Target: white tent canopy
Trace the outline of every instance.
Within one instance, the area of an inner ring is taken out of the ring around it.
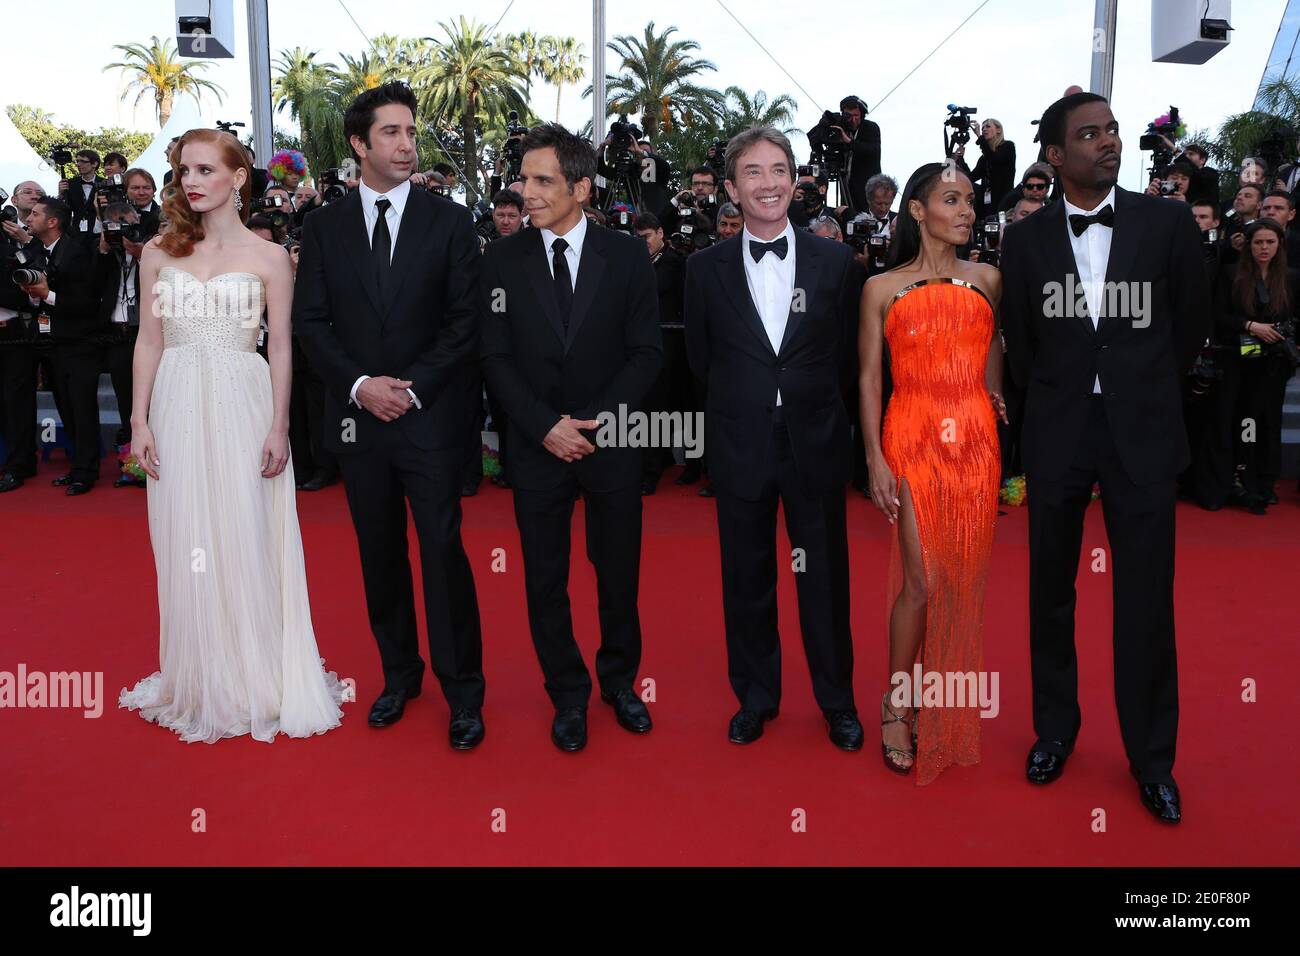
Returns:
[[[143,153],[135,159],[132,165],[147,170],[154,176],[159,188],[161,189],[165,172],[169,168],[165,153],[167,145],[173,137],[179,136],[191,129],[199,127],[210,127],[214,124],[203,119],[200,109],[192,97],[179,95],[175,100],[173,110],[167,122]]]
[[[56,191],[60,174],[44,159],[37,154],[4,112],[0,110],[0,187],[11,193],[19,182],[31,180],[37,182],[49,193]]]

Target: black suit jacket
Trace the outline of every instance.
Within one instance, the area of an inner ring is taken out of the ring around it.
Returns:
[[[425,190],[412,188],[406,201],[393,252],[387,295],[380,297],[359,191],[320,208],[304,221],[293,307],[293,328],[313,368],[327,384],[323,417],[325,447],[338,454],[364,452],[383,430],[399,430],[404,438],[421,449],[462,448],[471,417],[466,403],[478,349],[478,318],[475,300],[479,265],[479,246],[467,208],[439,202]],[[422,407],[410,409],[393,422],[385,423],[349,402],[351,387],[362,374],[410,380]]]
[[[659,320],[662,327],[680,327],[682,322],[682,306],[684,287],[684,272],[686,259],[671,249],[665,248],[654,265],[659,311]]]
[[[93,282],[98,298],[98,318],[104,330],[111,330],[124,277],[124,254],[110,249],[109,253],[95,253],[94,277]],[[140,277],[139,260],[129,267],[129,277],[133,284],[135,302],[140,303]],[[138,326],[138,313],[135,322],[129,324]]]
[[[1191,461],[1182,416],[1182,379],[1210,332],[1210,300],[1198,230],[1187,204],[1116,188],[1113,233],[1106,280],[1145,294],[1145,315],[1101,315],[1096,331],[1085,306],[1076,308],[1083,294],[1069,238],[1064,202],[1056,202],[1007,228],[1002,244],[1002,328],[1015,381],[1028,384],[1022,442],[1026,475],[1055,481],[1066,472],[1086,423],[1095,375],[1099,377],[1112,437],[1125,471],[1136,485],[1174,478]],[[1079,314],[1062,316],[1055,294]]]
[[[93,231],[95,221],[98,217],[98,211],[94,201],[97,193],[102,189],[106,182],[104,178],[97,175],[93,181],[93,187],[88,200],[84,195],[84,180],[79,176],[72,178],[63,197],[72,209],[72,218],[68,230],[69,235],[83,237]],[[84,233],[79,224],[84,221],[88,224]]]
[[[692,371],[706,384],[706,449],[711,477],[718,490],[754,501],[759,497],[778,386],[795,463],[804,490],[811,495],[827,494],[844,485],[850,470],[850,433],[843,393],[853,373],[859,298],[864,277],[848,246],[795,228],[795,295],[780,348],[774,352],[749,292],[742,257],[743,233],[689,256],[686,269],[685,322],[687,346]]]
[[[98,291],[94,281],[95,275],[94,262],[78,236],[66,235],[59,239],[49,257],[50,267],[47,276],[49,288],[55,295],[55,303],[30,307],[33,312],[50,315],[50,340],[56,344],[95,342],[104,329],[98,314]]]
[[[484,252],[480,289],[484,377],[508,417],[509,479],[523,489],[543,490],[557,487],[572,469],[584,486],[597,491],[618,490],[640,482],[643,449],[606,446],[574,463],[565,463],[545,449],[542,442],[564,413],[576,419],[596,419],[603,412],[618,416],[620,404],[637,411],[662,366],[662,348],[655,274],[642,240],[588,222],[581,254],[566,337],[555,299],[553,281],[540,229],[528,229],[490,243]]]

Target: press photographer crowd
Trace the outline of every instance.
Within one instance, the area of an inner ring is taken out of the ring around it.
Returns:
[[[35,476],[40,447],[56,441],[66,449],[70,469],[52,482],[73,496],[87,493],[111,470],[114,487],[144,487],[146,478],[130,456],[133,351],[139,324],[140,261],[144,244],[166,227],[155,177],[120,155],[64,144],[47,158],[65,174],[52,195],[31,181],[0,192],[3,272],[0,282],[0,370],[4,459],[0,493],[14,491]],[[1151,155],[1147,192],[1188,206],[1201,232],[1204,266],[1213,294],[1215,325],[1184,382],[1184,413],[1193,460],[1179,480],[1183,496],[1212,511],[1231,504],[1261,515],[1279,499],[1284,393],[1298,363],[1295,322],[1300,298],[1300,225],[1296,221],[1300,142],[1267,143],[1240,165],[1234,194],[1225,199],[1227,175],[1209,166],[1207,146],[1187,142],[1178,110],[1172,108],[1141,135],[1140,148]],[[664,350],[663,367],[645,405],[648,411],[701,412],[705,397],[687,362],[683,302],[686,260],[697,251],[741,235],[745,218],[724,187],[727,141],[714,141],[699,166],[676,170],[624,114],[595,145],[598,176],[585,212],[590,225],[639,235],[654,266]],[[850,246],[864,279],[888,269],[899,181],[881,169],[881,131],[858,96],[847,96],[807,132],[809,155],[799,167],[788,215],[793,226]],[[943,154],[976,188],[977,226],[960,256],[997,266],[1004,231],[1062,198],[1055,187],[1056,172],[1040,153],[1027,162],[995,118],[976,119],[978,108],[952,105],[943,124]],[[249,229],[287,248],[296,269],[300,232],[307,217],[359,187],[356,166],[310,171],[301,152],[280,150],[255,175]],[[299,490],[316,491],[338,481],[338,463],[319,438],[326,386],[294,336],[290,440]],[[524,127],[512,112],[486,195],[466,190],[481,247],[532,227],[520,173]],[[485,477],[480,428],[500,436],[490,481],[506,488],[510,453],[501,404],[480,377],[470,399],[480,418],[464,456],[462,494],[474,495]],[[1024,494],[1018,435],[1026,383],[1015,381],[1008,362],[1003,389],[1009,421],[1001,425],[1003,502],[1017,505]],[[467,183],[459,166],[442,162],[411,176],[411,183],[452,203]],[[645,450],[641,493],[652,495],[674,460],[671,449]],[[110,450],[101,439],[100,381],[110,380],[120,423]],[[707,444],[703,457],[687,458],[675,481],[710,497]],[[869,497],[866,445],[857,427],[853,486]],[[39,391],[49,391],[63,434],[57,440],[38,411]],[[844,403],[855,417],[860,402],[850,393]]]

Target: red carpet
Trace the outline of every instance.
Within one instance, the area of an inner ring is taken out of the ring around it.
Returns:
[[[59,460],[17,492],[0,496],[0,671],[103,671],[105,710],[98,720],[64,709],[1,710],[0,865],[432,864],[1225,865],[1294,865],[1300,844],[1293,712],[1300,675],[1294,625],[1300,502],[1287,480],[1282,504],[1262,519],[1236,510],[1210,514],[1180,503],[1177,601],[1182,713],[1177,767],[1187,819],[1177,828],[1162,827],[1141,808],[1122,750],[1112,699],[1109,579],[1081,571],[1079,630],[1082,733],[1065,777],[1042,790],[1024,782],[1022,764],[1030,742],[1025,509],[1000,517],[986,615],[986,667],[1001,673],[1001,713],[983,723],[983,765],[950,769],[928,788],[887,772],[878,755],[875,717],[886,666],[883,602],[887,524],[868,502],[853,495],[849,504],[858,700],[869,735],[866,751],[848,755],[831,747],[813,699],[799,640],[792,574],[782,568],[780,597],[785,669],[781,715],[754,746],[728,744],[725,725],[736,704],[726,679],[714,506],[668,480],[646,506],[641,603],[645,648],[642,676],[656,680],[655,731],[637,739],[618,728],[608,707],[593,701],[587,751],[561,755],[548,740],[551,712],[527,631],[521,566],[508,493],[489,486],[465,503],[465,543],[475,570],[485,633],[487,739],[474,753],[454,753],[445,744],[447,712],[431,674],[399,725],[374,731],[364,721],[379,680],[377,653],[367,628],[358,560],[341,487],[298,496],[318,641],[329,668],[357,680],[358,702],[346,704],[343,727],[315,739],[188,744],[116,706],[117,692],[157,667],[157,610],[143,491],[102,484],[88,497],[68,498],[47,482],[62,470]],[[581,505],[575,517],[573,600],[576,628],[590,667],[597,639],[594,578],[583,554]],[[1105,545],[1100,507],[1090,509],[1084,551]],[[507,572],[491,572],[492,550],[506,548]],[[1242,703],[1242,681],[1256,681],[1259,703]],[[791,832],[796,808],[806,811],[806,833]],[[202,808],[207,832],[192,832],[193,814]],[[492,832],[496,810],[504,810],[506,831]],[[1106,832],[1093,832],[1097,809],[1104,810]]]

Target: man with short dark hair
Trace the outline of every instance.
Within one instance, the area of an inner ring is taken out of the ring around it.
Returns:
[[[641,240],[588,222],[583,209],[591,195],[597,160],[589,143],[554,122],[532,128],[522,141],[523,194],[531,228],[492,243],[484,250],[479,302],[484,376],[509,417],[509,476],[522,549],[530,631],[553,706],[552,741],[561,751],[580,751],[587,743],[587,709],[593,682],[574,637],[568,594],[571,522],[576,496],[584,497],[588,556],[594,566],[600,595],[600,648],[595,657],[601,699],[613,706],[620,726],[638,734],[651,729],[650,715],[634,686],[643,644],[637,603],[641,546],[641,447],[608,435],[607,421],[639,413],[660,369],[662,353],[654,272]]]
[[[98,478],[100,450],[98,394],[101,325],[98,319],[92,260],[81,242],[66,234],[72,216],[67,202],[45,196],[34,204],[27,218],[27,229],[42,246],[49,263],[33,282],[19,284],[34,309],[39,333],[48,335],[53,347],[53,367],[62,403],[61,414],[66,413],[63,423],[72,445],[70,471],[53,482],[57,486],[66,486],[66,494],[74,496],[90,492]]]
[[[1043,785],[1060,777],[1080,729],[1075,642],[1076,578],[1085,516],[1094,483],[1100,483],[1113,574],[1115,699],[1125,751],[1144,806],[1163,823],[1181,820],[1180,795],[1172,774],[1179,721],[1174,619],[1175,482],[1190,460],[1182,413],[1182,379],[1210,332],[1209,296],[1197,229],[1187,206],[1118,188],[1121,148],[1117,122],[1105,97],[1080,92],[1049,105],[1039,125],[1040,140],[1063,188],[1063,199],[1007,228],[1001,247],[1003,332],[1015,382],[1028,383],[1021,450],[1029,487],[1030,635],[1035,741],[1025,762],[1028,781]]]
[[[100,155],[94,149],[83,149],[76,152],[74,159],[79,175],[74,179],[60,179],[57,193],[68,205],[71,211],[71,220],[68,230],[88,251],[93,247],[101,228],[97,212],[96,193],[103,188],[105,181],[99,174]]]
[[[497,192],[493,197],[492,219],[498,238],[502,238],[514,234],[522,227],[524,211],[524,200],[522,196],[506,188]]]
[[[868,180],[881,172],[881,128],[873,121],[866,119],[866,104],[856,96],[847,96],[839,102],[840,108],[850,127],[841,133],[844,142],[850,144],[850,152],[845,179],[850,207],[853,213],[864,211],[868,208],[869,198],[865,188]]]
[[[480,254],[468,209],[410,186],[417,158],[416,96],[407,85],[393,80],[359,94],[344,113],[344,134],[362,169],[358,188],[305,218],[293,305],[294,327],[311,364],[325,382],[324,444],[337,456],[358,541],[370,625],[380,651],[384,685],[368,716],[371,727],[387,727],[402,718],[405,702],[419,695],[424,677],[407,543],[407,503],[418,536],[430,663],[449,706],[448,744],[455,750],[470,750],[484,739],[482,638],[474,579],[461,539],[461,465],[472,414],[466,403],[477,363],[478,319],[475,300]]]

